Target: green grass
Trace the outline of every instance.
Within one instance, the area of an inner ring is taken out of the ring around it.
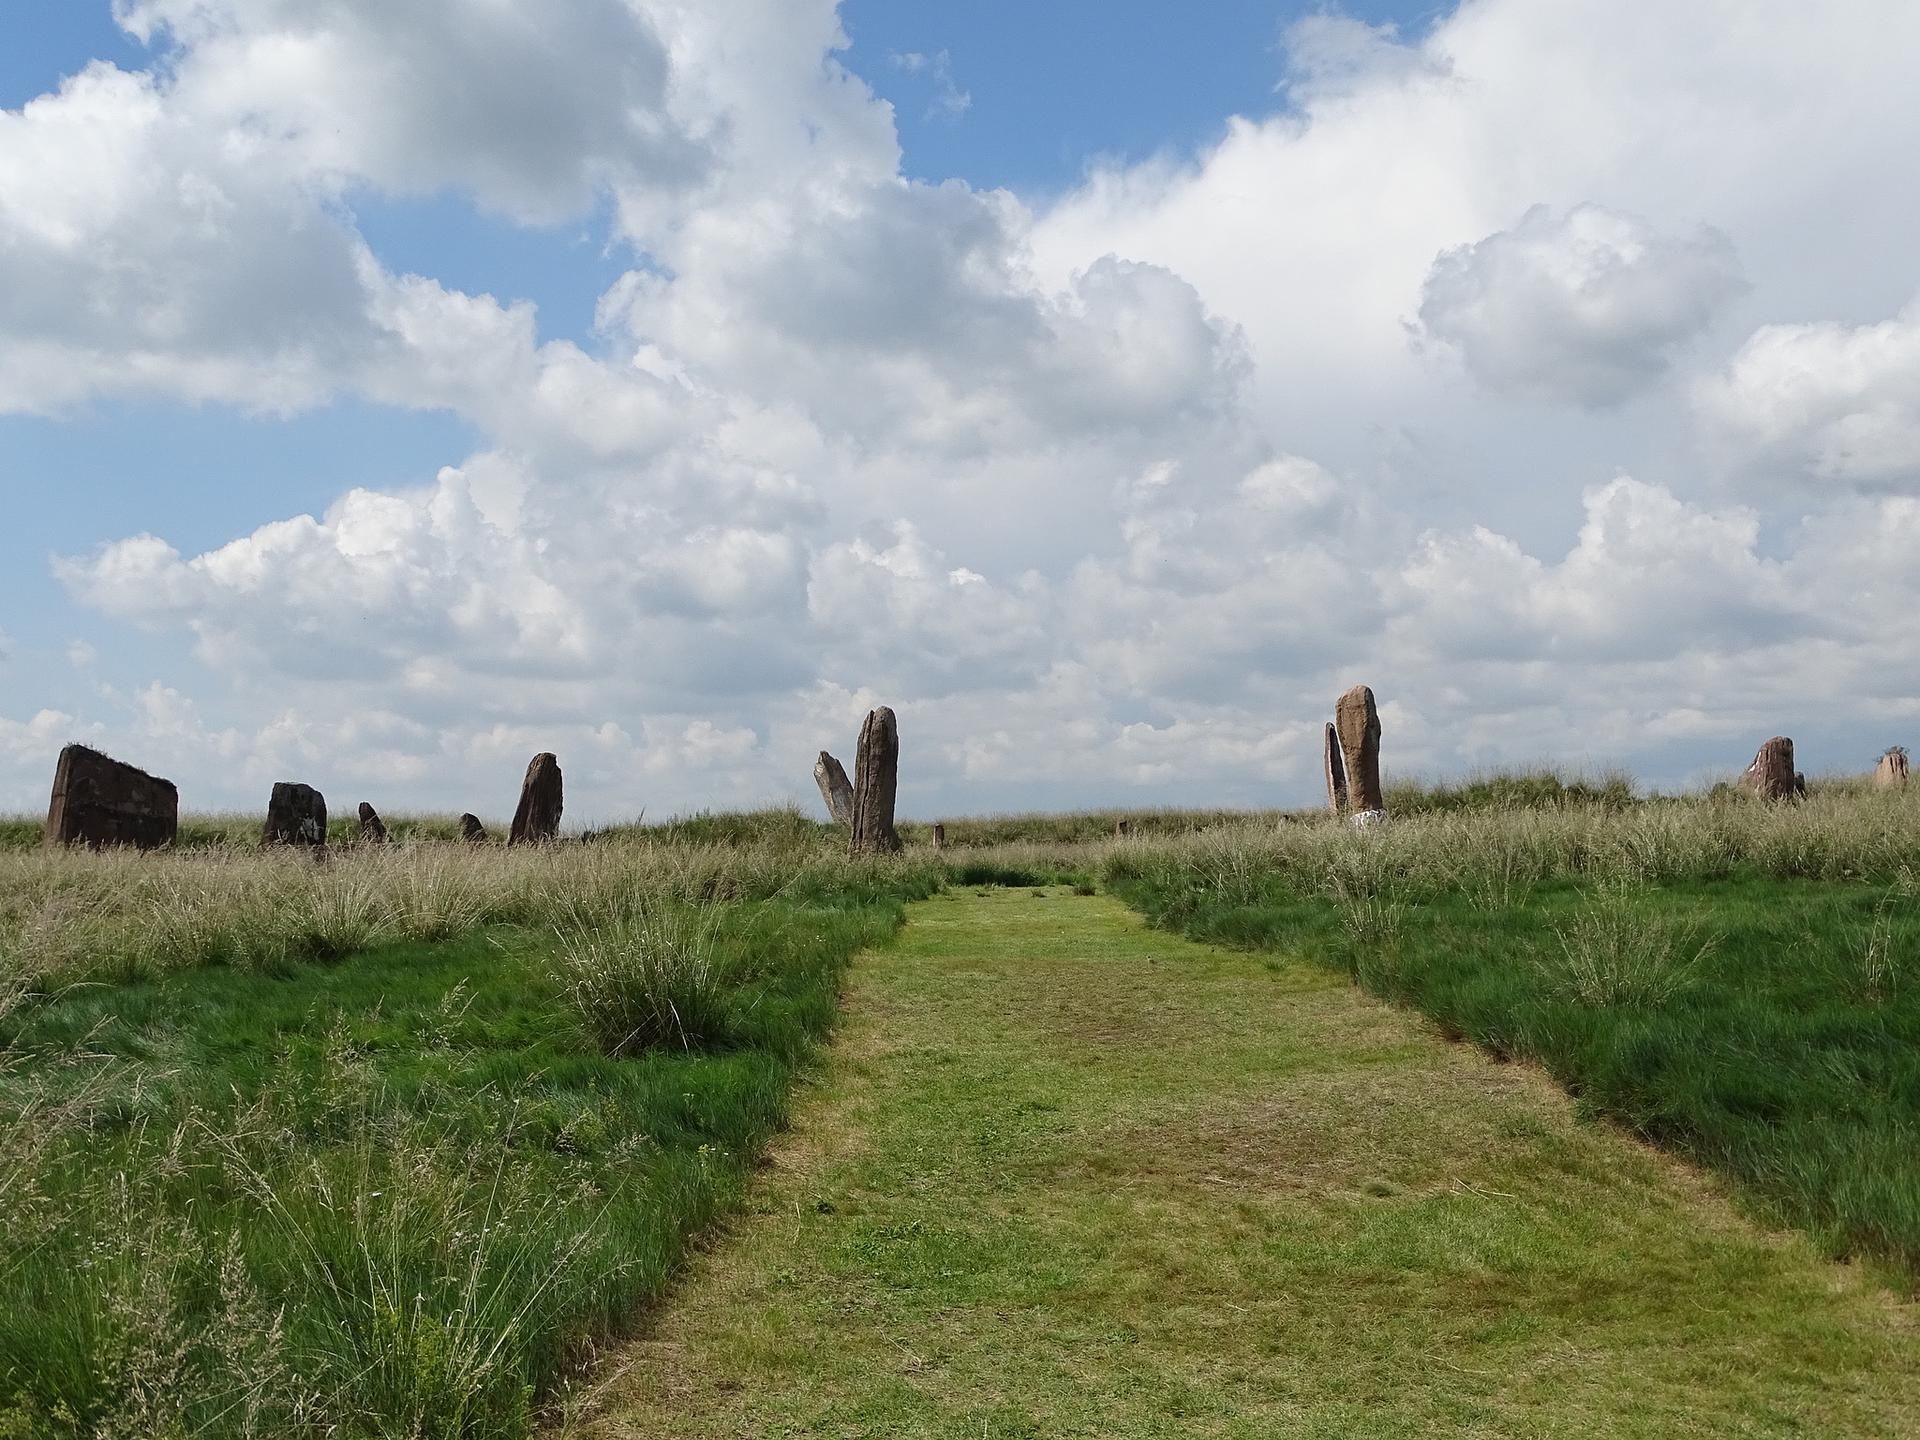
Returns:
[[[1826,1265],[1802,1239],[1756,1231],[1692,1172],[1606,1128],[1582,1123],[1538,1073],[1440,1042],[1416,1019],[1367,999],[1330,968],[1286,955],[1263,961],[1146,929],[1118,903],[1057,890],[952,891],[911,908],[901,940],[856,965],[829,1067],[729,1240],[701,1256],[573,1431],[614,1440],[646,1436],[1025,1437],[1545,1436],[1626,1437],[1881,1436],[1908,1432],[1920,1406],[1920,1353],[1911,1319],[1864,1274]]]
[[[617,1333],[666,1282],[689,1240],[732,1204],[767,1138],[784,1122],[792,1083],[828,1027],[846,957],[891,935],[900,911],[894,900],[826,906],[744,901],[699,921],[725,970],[701,1035],[612,1059],[573,1000],[552,934],[497,929],[438,944],[389,944],[328,965],[297,963],[266,972],[210,966],[119,986],[84,985],[0,1007],[0,1425],[0,1435],[518,1437],[595,1340]]]
[[[1607,875],[1524,877],[1493,870],[1474,883],[1440,889],[1373,872],[1359,855],[1350,874],[1311,875],[1275,866],[1228,878],[1205,864],[1174,859],[1116,866],[1111,882],[1153,921],[1198,938],[1336,964],[1375,993],[1426,1013],[1450,1036],[1468,1038],[1495,1056],[1540,1062],[1587,1109],[1740,1181],[1744,1195],[1768,1217],[1807,1228],[1829,1255],[1891,1261],[1907,1288],[1920,1282],[1920,909],[1911,882],[1767,875],[1744,863],[1709,878],[1677,876],[1658,883]]]

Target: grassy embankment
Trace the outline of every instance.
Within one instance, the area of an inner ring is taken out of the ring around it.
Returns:
[[[425,844],[338,855],[329,863],[213,847],[162,855],[0,854],[0,1368],[0,1436],[520,1436],[597,1339],[617,1332],[666,1281],[690,1237],[732,1204],[830,1022],[845,959],[893,933],[903,900],[935,886],[925,865],[851,865],[823,847],[613,841],[522,853]]]
[[[1831,1255],[1890,1261],[1902,1286],[1920,1282],[1920,816],[1920,799],[1835,788],[1800,806],[1695,801],[1429,814],[1358,834],[1332,824],[1227,829],[1181,841],[1129,843],[1109,856],[1105,880],[1156,922],[1198,938],[1337,963],[1373,992],[1426,1013],[1450,1036],[1470,1038],[1495,1057],[1538,1061],[1587,1108],[1736,1179],[1764,1215],[1808,1229]]]
[[[1439,1043],[1419,1018],[1369,1001],[1332,968],[1294,956],[1262,962],[1146,928],[1119,903],[1053,890],[949,891],[913,908],[900,941],[852,969],[845,1020],[826,1070],[730,1236],[698,1257],[581,1428],[604,1440],[792,1435],[851,1437],[1426,1437],[1872,1437],[1911,1433],[1920,1411],[1920,1344],[1910,1312],[1862,1272],[1827,1265],[1802,1237],[1758,1232],[1692,1171],[1607,1127],[1583,1124],[1540,1072]]]

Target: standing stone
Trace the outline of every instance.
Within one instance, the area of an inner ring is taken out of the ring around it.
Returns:
[[[1328,722],[1325,726],[1323,763],[1330,811],[1337,815],[1346,809],[1348,799],[1346,774],[1338,732],[1334,723]]]
[[[937,823],[932,826],[932,847],[937,852],[942,851],[945,847],[946,834],[944,824]]]
[[[67,745],[58,757],[45,830],[46,842],[55,845],[83,844],[91,848],[130,846],[144,850],[171,846],[177,838],[178,792],[173,783],[150,775],[83,745]]]
[[[278,782],[272,788],[268,814],[262,833],[262,844],[282,844],[318,849],[325,846],[327,831],[327,809],[324,795],[308,785],[290,782]]]
[[[1888,749],[1880,759],[1874,773],[1874,783],[1878,788],[1895,789],[1905,789],[1909,776],[1909,762],[1906,750],[1899,745]]]
[[[562,774],[555,754],[543,752],[532,758],[524,778],[521,797],[511,825],[509,845],[549,842],[557,837],[563,806]]]
[[[366,802],[361,802],[358,807],[358,814],[361,838],[364,843],[375,844],[385,844],[389,838],[385,825],[371,804]]]
[[[477,817],[471,813],[463,813],[460,818],[461,837],[468,844],[486,844],[490,838],[487,831]]]
[[[1383,812],[1385,808],[1380,776],[1379,755],[1381,728],[1373,692],[1368,686],[1358,685],[1343,694],[1337,703],[1335,723],[1345,778],[1348,803],[1354,812]]]
[[[823,750],[818,755],[813,774],[822,798],[834,823],[849,825],[853,823],[855,803],[855,791],[841,763],[829,753]]]
[[[1802,783],[1795,769],[1793,743],[1789,737],[1775,736],[1763,744],[1742,777],[1742,784],[1761,798],[1769,800],[1785,800],[1801,792]]]
[[[1131,821],[1124,819],[1116,821],[1115,834],[1115,839],[1127,839],[1131,833]]]
[[[896,717],[890,707],[882,706],[870,712],[863,725],[857,751],[850,855],[898,853],[903,847],[895,828],[894,819],[897,785],[899,744]]]

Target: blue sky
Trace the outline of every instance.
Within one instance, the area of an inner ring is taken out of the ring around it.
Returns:
[[[1898,183],[1920,114],[1896,65],[1914,15],[1893,0],[1850,0],[1817,22],[1788,0],[1756,0],[1737,27],[1645,0],[1324,5],[737,0],[686,11],[651,0],[583,0],[560,21],[528,0],[401,9],[354,0],[318,12],[256,0],[127,0],[128,35],[104,0],[8,0],[0,14],[0,323],[0,808],[34,807],[58,736],[86,736],[178,771],[209,804],[240,804],[288,766],[327,771],[410,804],[453,804],[524,748],[570,748],[602,790],[593,814],[806,795],[802,759],[884,697],[926,746],[905,793],[918,807],[1310,798],[1320,702],[1358,677],[1377,684],[1402,766],[1436,773],[1517,759],[1626,764],[1661,784],[1701,777],[1788,724],[1852,764],[1920,707],[1853,627],[1906,602],[1902,565],[1841,536],[1902,535],[1920,478],[1919,206]],[[1811,696],[1868,693],[1876,723],[1842,723]],[[837,28],[872,95],[835,84],[827,50]],[[1036,728],[1074,737],[1047,763],[1018,743]],[[95,59],[135,76],[52,91]],[[1344,586],[1349,634],[1312,618]]]

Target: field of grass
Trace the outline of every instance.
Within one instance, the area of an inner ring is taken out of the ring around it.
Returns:
[[[1759,1233],[1687,1169],[1611,1130],[1582,1123],[1540,1073],[1438,1042],[1418,1019],[1365,998],[1332,969],[1297,957],[1262,961],[1149,930],[1116,901],[1051,890],[950,891],[912,908],[900,942],[856,967],[831,1065],[730,1238],[701,1256],[575,1430],[599,1440],[723,1437],[1287,1437],[1869,1437],[1909,1433],[1920,1408],[1920,1351],[1911,1317],[1866,1275],[1826,1265],[1803,1239]]]
[[[48,853],[34,821],[0,823],[0,1361],[0,1436],[521,1435],[591,1369],[594,1347],[645,1317],[692,1241],[728,1212],[830,1028],[847,958],[890,937],[907,901],[982,887],[1052,884],[1056,899],[1102,885],[1162,927],[1266,954],[1288,989],[1316,972],[1340,995],[1347,976],[1500,1060],[1536,1060],[1580,1105],[1732,1179],[1737,1203],[1911,1293],[1920,1269],[1920,801],[1835,780],[1800,805],[1636,796],[1625,782],[1538,774],[1393,790],[1394,823],[1358,833],[1315,813],[1158,812],[948,820],[945,853],[909,824],[905,857],[849,862],[842,832],[789,809],[610,827],[531,851],[459,845],[450,820],[388,817],[399,844],[361,849],[338,824],[329,861],[258,850],[249,817],[195,817],[170,855]],[[1064,986],[1095,1011],[1114,972],[1050,959],[1019,993]],[[1125,1042],[1190,1055],[1217,1019],[1189,1008]],[[1857,1364],[1853,1343],[1805,1338],[1800,1378]],[[1235,989],[1243,1029],[1294,1023]],[[1007,1131],[1051,1135],[1043,1108],[1006,1114]],[[987,1024],[972,1021],[987,1065],[1014,1063]],[[1143,1217],[1157,1205],[1149,1172],[1131,1194]],[[1697,1283],[1733,1285],[1715,1260]]]
[[[1330,825],[1274,832],[1218,832],[1181,844],[1123,846],[1108,859],[1104,878],[1155,922],[1196,937],[1334,962],[1373,992],[1427,1013],[1449,1036],[1470,1038],[1495,1057],[1538,1061],[1587,1108],[1740,1181],[1746,1198],[1768,1216],[1806,1228],[1831,1255],[1890,1262],[1904,1288],[1920,1284],[1920,833],[1920,808],[1904,797],[1837,794],[1793,807],[1668,801],[1613,814],[1601,810],[1428,815],[1359,834]]]
[[[0,863],[0,1436],[521,1436],[600,1339],[618,1332],[665,1283],[688,1242],[731,1205],[831,1022],[844,962],[893,933],[903,899],[930,892],[936,881],[913,864],[855,865],[830,855],[612,843],[521,852],[413,845],[312,860],[213,848],[164,856],[17,853]]]

